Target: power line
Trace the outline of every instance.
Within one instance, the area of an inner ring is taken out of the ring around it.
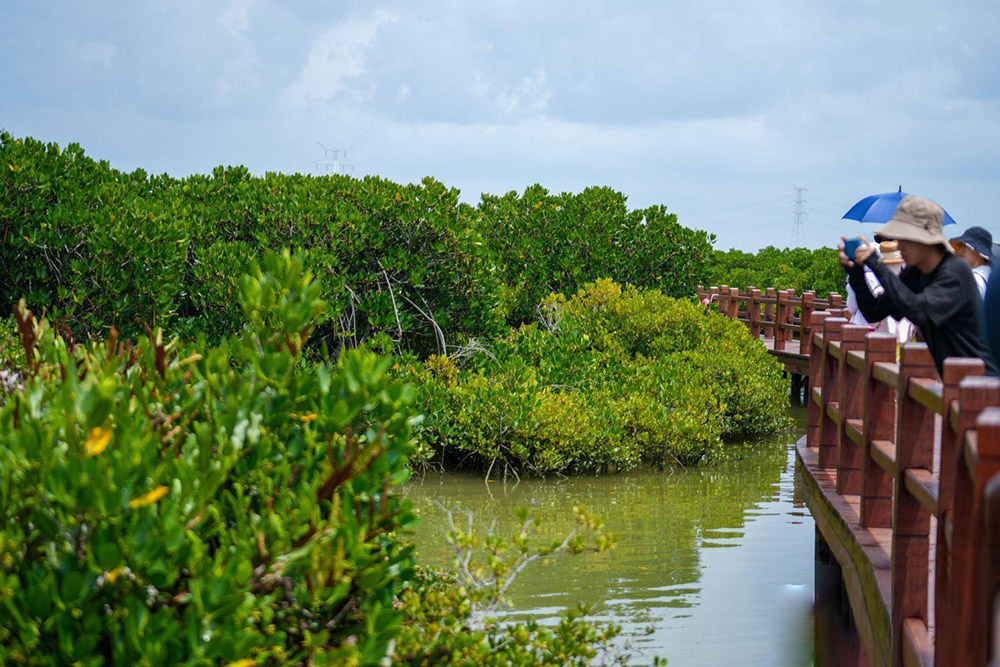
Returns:
[[[702,218],[699,216],[689,216],[685,218],[686,221],[707,224],[725,224],[732,221],[741,221],[749,219],[771,216],[786,219],[787,215],[793,212],[793,207],[786,205],[782,207],[758,211],[754,211],[722,217],[712,218]]]
[[[838,208],[844,206],[844,202],[835,200],[829,199],[812,194],[811,197],[812,201],[816,201],[834,206]]]
[[[767,205],[772,205],[779,202],[787,201],[786,196],[781,196],[763,200],[728,206],[720,209],[685,214],[690,217],[711,217],[721,213],[727,213],[735,211]]]
[[[701,223],[697,221],[686,221],[686,224],[702,225],[706,228],[717,230],[727,231],[731,229],[737,229],[746,225],[746,224],[772,222],[775,224],[786,225],[787,221],[786,216],[793,212],[791,208],[780,211],[781,215],[770,213],[766,215],[747,216],[720,221]]]

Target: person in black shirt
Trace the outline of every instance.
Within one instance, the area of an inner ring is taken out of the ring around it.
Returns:
[[[991,273],[984,300],[983,321],[986,342],[994,359],[1000,359],[1000,270]]]
[[[848,258],[841,243],[839,257],[848,274],[850,283],[856,294],[860,311],[871,322],[890,316],[899,319],[906,317],[916,325],[934,360],[939,374],[943,372],[943,361],[949,357],[974,357],[984,359],[987,375],[998,375],[996,363],[981,339],[979,324],[981,305],[972,271],[967,263],[956,257],[942,230],[943,209],[930,199],[908,194],[900,202],[892,219],[877,231],[875,235],[897,240],[907,266],[898,277],[882,265],[872,246],[865,244],[856,251],[854,258]],[[862,272],[865,265],[871,268],[885,289],[880,296],[872,295]]]

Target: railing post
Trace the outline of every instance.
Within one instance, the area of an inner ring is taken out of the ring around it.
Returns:
[[[728,315],[730,319],[735,319],[738,317],[739,299],[739,288],[730,288],[729,311]]]
[[[986,574],[985,581],[987,624],[987,644],[988,658],[994,666],[1000,663],[1000,475],[995,475],[987,482],[983,492],[984,519],[986,528],[986,551],[985,558]]]
[[[818,464],[820,468],[837,468],[838,423],[829,414],[830,403],[837,403],[839,396],[839,361],[833,354],[833,344],[840,341],[842,327],[848,323],[845,318],[829,317],[824,320],[824,344],[825,350],[822,377],[822,401],[820,418]]]
[[[952,519],[951,592],[950,608],[952,621],[950,649],[955,662],[945,664],[984,664],[986,651],[984,620],[985,593],[982,589],[983,566],[981,559],[983,532],[981,494],[986,481],[1000,469],[1000,443],[991,435],[993,420],[988,416],[998,414],[989,407],[1000,405],[1000,379],[993,377],[966,377],[960,384],[960,422],[964,422],[971,417],[975,428],[978,460],[973,476],[964,457],[966,435],[972,428],[961,434],[962,459],[955,476]]]
[[[819,442],[818,438],[822,407],[822,402],[814,399],[814,390],[819,389],[821,398],[823,382],[823,362],[825,355],[825,340],[823,348],[811,337],[809,348],[803,352],[809,355],[810,362],[809,373],[809,390],[807,394],[807,447],[819,448]],[[823,330],[823,322],[829,314],[823,311],[811,313],[811,324],[813,329]]]
[[[978,446],[978,460],[975,470],[974,517],[977,525],[975,551],[977,559],[975,577],[972,588],[975,595],[972,601],[973,616],[971,629],[973,646],[979,649],[971,657],[978,662],[972,664],[983,664],[987,656],[989,630],[994,612],[992,603],[995,587],[989,579],[997,563],[987,560],[990,531],[987,489],[989,482],[1000,476],[1000,407],[988,407],[980,413],[976,423]],[[994,401],[993,406],[999,405]]]
[[[709,305],[710,307],[713,303],[718,307],[719,288],[715,286],[711,286],[708,291]]]
[[[749,287],[748,291],[750,298],[748,302],[748,318],[751,335],[755,338],[760,338],[760,306],[761,290],[754,287]]]
[[[911,398],[908,391],[913,378],[933,378],[937,375],[934,362],[925,343],[906,344],[901,350],[900,385],[897,401],[897,416],[895,490],[893,513],[891,593],[892,647],[893,664],[903,665],[903,633],[905,620],[916,617],[929,627],[928,592],[930,514],[920,501],[909,492],[905,484],[906,470],[913,468],[933,469],[935,413]]]
[[[786,334],[785,329],[781,326],[786,322],[788,310],[787,301],[787,290],[778,290],[777,295],[776,312],[774,330],[774,350],[779,351],[783,351],[785,347],[785,338]]]
[[[802,293],[800,346],[800,354],[809,354],[810,347],[811,321],[811,315],[814,310],[815,291],[807,291]]]
[[[871,455],[871,442],[875,440],[891,441],[895,438],[896,426],[896,399],[898,387],[891,387],[873,378],[872,371],[874,364],[880,362],[895,363],[897,338],[892,334],[870,333],[865,339],[866,363],[863,406],[862,488],[860,503],[861,526],[868,528],[891,528],[893,478],[877,464]]]
[[[776,340],[776,333],[773,324],[775,320],[775,303],[769,302],[764,305],[764,322],[766,323],[764,327],[764,337],[770,337]],[[769,300],[777,299],[775,288],[770,287],[765,289],[765,298]]]
[[[830,292],[828,296],[829,307],[832,309],[844,309],[843,301],[843,297],[838,293],[834,292]]]
[[[954,651],[954,622],[949,605],[951,596],[951,551],[948,547],[949,535],[949,525],[953,520],[955,481],[960,465],[964,465],[964,449],[963,442],[965,430],[974,426],[975,413],[958,411],[957,428],[953,426],[951,418],[952,405],[960,406],[959,399],[960,383],[966,377],[982,376],[986,367],[982,360],[969,358],[949,358],[944,362],[942,401],[943,406],[939,474],[937,538],[935,576],[935,655],[937,664],[947,664]]]
[[[728,317],[729,315],[729,305],[730,293],[728,285],[719,285],[719,292],[718,300],[719,308],[719,312]]]
[[[861,472],[862,466],[861,449],[848,435],[846,427],[848,419],[863,419],[864,374],[848,364],[848,354],[852,351],[863,351],[865,346],[865,338],[868,333],[868,327],[853,325],[846,325],[841,329],[840,360],[838,367],[838,393],[839,415],[837,426],[838,449],[837,454],[837,492],[843,495],[861,495]]]

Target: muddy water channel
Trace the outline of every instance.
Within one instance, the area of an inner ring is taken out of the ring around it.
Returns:
[[[423,520],[415,538],[422,562],[448,568],[451,561],[444,538],[446,519],[434,500],[459,513],[470,509],[481,527],[498,517],[501,529],[513,527],[516,507],[530,505],[546,533],[554,538],[566,535],[573,528],[572,504],[581,503],[605,517],[607,529],[617,536],[617,547],[608,554],[585,554],[531,565],[511,588],[514,617],[553,620],[560,609],[583,602],[594,605],[594,616],[622,624],[636,664],[651,662],[653,656],[667,657],[670,665],[790,665],[810,663],[813,583],[814,524],[795,491],[793,442],[804,430],[804,412],[796,409],[797,432],[753,444],[751,453],[738,461],[700,469],[665,471],[641,470],[621,475],[536,479],[485,484],[481,475],[431,473],[417,479],[406,488]]]

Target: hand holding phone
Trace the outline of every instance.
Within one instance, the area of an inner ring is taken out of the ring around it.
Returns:
[[[854,261],[855,255],[858,248],[865,244],[862,239],[858,237],[844,241],[844,252],[847,256],[849,260]]]

